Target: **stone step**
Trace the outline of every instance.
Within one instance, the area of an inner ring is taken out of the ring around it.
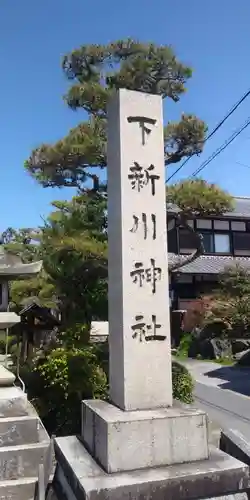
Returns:
[[[37,443],[39,440],[39,419],[36,417],[25,416],[23,417],[18,417],[0,418],[0,448],[3,447],[19,445],[26,444]]]
[[[40,443],[12,446],[8,446],[0,448],[0,487],[1,485],[1,481],[15,480],[20,478],[31,477],[38,478],[38,472],[39,464],[45,463],[47,456],[49,446],[49,442],[45,441]]]
[[[35,487],[37,479],[33,478],[21,478],[17,480],[11,480],[0,482],[0,499],[7,500],[34,500]]]
[[[0,387],[0,418],[8,417],[23,416],[28,415],[28,404],[27,395],[20,388],[15,386],[9,387]]]
[[[134,500],[139,500],[143,498],[164,499],[194,500],[205,498],[212,500],[218,497],[224,500],[246,500],[242,491],[249,487],[249,470],[248,466],[215,448],[211,446],[209,459],[183,464],[169,466],[153,467],[147,469],[110,474],[107,474],[93,458],[76,436],[55,438],[55,454],[57,461],[57,466],[54,479],[55,490],[61,493],[61,497],[70,500],[74,498],[78,500],[85,500],[89,498],[116,500],[120,498],[130,498]],[[240,496],[230,496],[233,492],[238,492]]]

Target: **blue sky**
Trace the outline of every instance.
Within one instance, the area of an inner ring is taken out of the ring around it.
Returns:
[[[62,99],[68,85],[60,66],[61,56],[82,44],[93,43],[106,43],[112,40],[130,37],[162,44],[171,44],[182,61],[192,66],[194,73],[188,85],[188,91],[178,104],[167,101],[165,107],[165,120],[178,119],[182,112],[193,112],[206,121],[211,130],[227,111],[250,87],[249,51],[250,43],[250,0],[226,1],[211,0],[205,3],[198,0],[175,2],[168,0],[128,0],[121,2],[110,0],[93,2],[88,0],[0,0],[0,51],[1,73],[0,113],[1,147],[0,162],[1,180],[0,185],[1,231],[9,226],[20,227],[32,227],[38,225],[49,212],[51,200],[70,198],[73,193],[69,188],[64,190],[44,189],[25,172],[23,164],[32,149],[42,143],[55,141],[83,119],[82,111],[73,112],[67,108]],[[233,144],[204,170],[204,177],[210,181],[215,181],[235,195],[250,196],[250,169],[239,166],[237,161],[250,165],[250,126]],[[181,177],[187,176],[240,126],[250,114],[250,96],[225,125],[207,145],[201,158],[192,158],[181,173]],[[169,174],[174,170],[170,166]]]

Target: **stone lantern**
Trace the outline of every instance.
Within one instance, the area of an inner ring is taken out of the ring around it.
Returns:
[[[15,313],[8,310],[9,298],[9,283],[12,281],[28,278],[38,274],[42,266],[42,261],[28,263],[24,264],[20,257],[5,251],[1,245],[0,248],[0,331],[11,327],[20,322],[20,316]]]
[[[0,330],[7,330],[20,322],[20,316],[14,312],[9,311],[9,283],[12,281],[29,278],[38,274],[42,267],[42,261],[28,263],[24,264],[20,257],[4,250],[3,246],[0,246]],[[4,367],[4,366],[0,365],[0,387],[10,387],[14,382],[16,376]],[[1,395],[3,395],[3,391],[0,395],[0,415],[1,413],[1,407],[5,405],[7,401],[2,401]],[[11,390],[19,390],[14,388]]]

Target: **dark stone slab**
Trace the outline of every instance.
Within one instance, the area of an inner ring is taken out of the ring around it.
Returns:
[[[221,431],[220,445],[220,449],[226,453],[232,456],[246,464],[250,467],[250,444],[240,432],[236,430],[229,429]]]

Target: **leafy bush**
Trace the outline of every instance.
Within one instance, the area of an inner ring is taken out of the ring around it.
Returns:
[[[190,347],[194,339],[194,335],[191,333],[185,333],[182,338],[178,347],[176,355],[180,357],[188,357]]]
[[[173,398],[179,400],[184,403],[189,404],[193,402],[193,391],[194,385],[193,380],[190,374],[186,368],[182,365],[175,361],[172,361],[172,376],[173,394]]]
[[[6,352],[6,334],[5,332],[1,332],[0,335],[0,354],[5,354]],[[16,336],[10,335],[8,337],[8,351],[9,355],[11,353],[12,349],[17,343],[17,341]]]
[[[50,351],[46,357],[40,357],[34,360],[31,369],[27,366],[23,367],[21,375],[26,385],[29,398],[35,406],[49,433],[59,435],[76,434],[80,432],[81,418],[81,401],[84,399],[91,399],[96,398],[105,399],[107,395],[107,379],[105,373],[99,365],[94,346],[86,346],[79,348],[73,347],[69,348],[63,347],[59,347]]]
[[[64,332],[59,341],[61,345],[54,347],[38,356],[31,363],[21,367],[20,374],[25,383],[29,398],[36,408],[47,429],[50,434],[63,435],[76,434],[80,433],[81,419],[81,400],[86,399],[100,398],[105,400],[108,396],[108,358],[109,354],[108,343],[97,345],[81,345],[82,341],[86,339],[84,328],[80,333],[78,327],[75,332],[70,329],[68,338]],[[173,389],[173,397],[185,403],[191,403],[193,385],[191,377],[186,369],[174,361],[172,367]]]

